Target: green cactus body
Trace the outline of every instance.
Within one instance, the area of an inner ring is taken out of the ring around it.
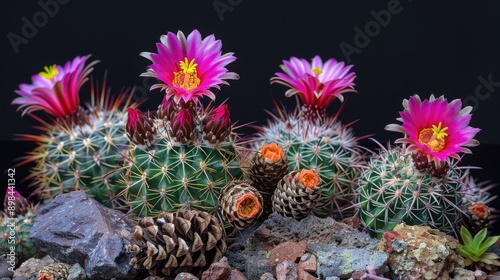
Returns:
[[[36,217],[35,208],[31,208],[23,215],[18,215],[12,218],[5,213],[0,212],[0,229],[2,236],[0,240],[0,252],[2,256],[8,260],[11,260],[10,256],[14,253],[16,259],[15,262],[18,263],[22,262],[34,256],[38,253],[37,249],[33,242],[29,237],[30,231]]]
[[[177,123],[173,126],[170,121],[162,119],[147,120],[153,124],[147,128],[156,132],[152,138],[154,143],[148,147],[144,145],[135,145],[130,151],[128,170],[124,182],[123,197],[130,205],[134,214],[139,217],[154,216],[163,211],[174,212],[179,209],[186,209],[201,210],[214,214],[218,203],[218,198],[223,187],[233,179],[243,179],[243,173],[240,167],[238,151],[234,140],[236,136],[232,134],[219,141],[214,142],[205,140],[203,136],[203,120],[208,114],[201,110],[193,110],[193,116],[184,111],[183,117],[193,118],[192,122],[197,125],[191,129],[183,130],[184,134],[177,133]],[[176,107],[175,112],[183,111]],[[140,135],[149,135],[147,132]],[[178,139],[175,135],[180,135]],[[180,138],[184,139],[181,143]]]
[[[461,185],[462,187],[460,171],[452,166],[442,177],[438,178],[429,173],[424,173],[417,170],[414,164],[411,153],[407,152],[402,148],[398,147],[380,151],[380,155],[376,155],[370,160],[369,167],[360,180],[358,192],[359,198],[359,216],[363,224],[373,236],[380,238],[383,232],[391,230],[398,224],[403,222],[409,225],[428,225],[448,233],[454,232],[455,227],[460,221],[461,216],[460,207],[462,202]]]
[[[59,194],[81,189],[86,191],[91,197],[108,206],[115,205],[111,202],[116,192],[117,182],[120,177],[120,172],[128,144],[125,127],[127,112],[118,108],[123,98],[118,99],[112,105],[109,98],[96,103],[94,96],[86,111],[82,107],[73,119],[64,121],[58,121],[53,124],[46,123],[45,132],[40,136],[24,136],[24,140],[31,140],[38,143],[38,147],[28,156],[31,160],[38,162],[31,172],[34,177],[33,185],[37,187],[43,198],[50,198]],[[126,102],[125,106],[135,106],[137,105]]]
[[[353,192],[357,185],[358,178],[361,173],[359,167],[363,165],[356,139],[351,128],[345,126],[333,118],[325,117],[321,119],[310,120],[300,117],[300,112],[286,115],[281,112],[282,118],[274,117],[272,122],[262,128],[257,135],[255,141],[255,147],[259,147],[265,143],[276,143],[283,148],[287,157],[290,170],[313,169],[320,175],[322,183],[322,192],[321,199],[313,210],[314,214],[320,217],[332,216],[338,218],[353,216],[348,208],[353,205],[354,197]]]

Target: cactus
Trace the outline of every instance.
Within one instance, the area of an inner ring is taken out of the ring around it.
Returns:
[[[31,169],[32,185],[36,187],[42,198],[50,198],[59,194],[81,189],[100,202],[109,206],[116,203],[110,203],[110,199],[114,197],[116,192],[116,182],[120,178],[119,173],[128,141],[125,135],[125,125],[127,112],[119,107],[137,107],[138,103],[131,103],[131,96],[129,91],[122,92],[118,98],[114,100],[109,96],[105,82],[100,89],[92,83],[91,88],[91,99],[84,109],[79,103],[79,89],[87,80],[87,75],[91,72],[96,61],[89,64],[84,68],[85,63],[89,56],[76,58],[64,66],[55,66],[46,68],[47,73],[43,72],[33,78],[33,85],[21,85],[18,92],[21,96],[14,100],[12,104],[20,104],[19,110],[26,106],[24,113],[29,113],[35,110],[43,110],[52,115],[50,122],[31,114],[40,123],[39,128],[41,133],[37,135],[21,135],[21,140],[36,142],[37,147],[24,158],[18,165],[34,162],[37,164]]]
[[[40,253],[33,242],[29,237],[29,234],[37,214],[38,204],[33,204],[23,197],[14,189],[7,188],[7,190],[4,202],[4,210],[0,212],[0,230],[1,234],[0,243],[0,254],[10,263],[11,262],[16,265]]]
[[[271,83],[278,83],[291,88],[284,94],[288,97],[297,94],[303,105],[297,104],[296,110],[292,112],[277,107],[278,113],[273,115],[271,120],[264,127],[258,127],[252,147],[256,149],[266,143],[275,143],[284,149],[290,170],[299,170],[306,169],[316,171],[320,176],[322,183],[322,192],[319,202],[313,210],[314,214],[321,217],[330,216],[341,218],[353,215],[352,207],[354,199],[354,192],[363,162],[358,142],[359,138],[356,138],[350,125],[344,125],[338,119],[340,110],[334,115],[327,114],[327,107],[335,99],[343,100],[342,94],[349,92],[355,92],[354,85],[355,73],[349,71],[353,65],[346,66],[332,58],[323,63],[319,56],[315,56],[311,62],[293,57],[288,61],[283,61],[282,69],[284,73],[279,72],[271,79]]]
[[[152,86],[166,91],[163,100],[155,113],[143,113],[136,109],[129,110],[129,118],[127,124],[127,134],[132,145],[127,162],[127,171],[123,179],[123,190],[119,193],[129,204],[134,214],[140,217],[154,216],[163,211],[174,212],[182,208],[205,211],[214,215],[221,190],[232,180],[244,178],[240,167],[238,152],[238,138],[232,131],[228,106],[223,104],[215,108],[203,105],[199,99],[205,95],[215,100],[215,95],[209,89],[227,83],[224,79],[237,79],[239,75],[226,71],[225,65],[235,60],[231,53],[220,55],[221,42],[212,35],[202,39],[199,31],[195,30],[186,37],[180,30],[176,35],[170,32],[161,38],[161,43],[157,44],[158,52],[140,54],[153,62],[142,76],[156,77],[160,83]]]
[[[359,196],[359,216],[362,223],[368,230],[372,236],[380,238],[383,232],[393,229],[397,224],[404,222],[409,225],[428,225],[448,233],[456,233],[456,226],[461,222],[461,209],[463,198],[461,191],[463,177],[459,168],[452,167],[443,175],[439,178],[430,173],[419,171],[415,164],[411,153],[400,146],[381,150],[379,154],[375,154],[370,160],[369,167],[364,173],[360,180],[358,192]]]

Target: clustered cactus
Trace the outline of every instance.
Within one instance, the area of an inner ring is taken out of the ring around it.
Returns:
[[[91,101],[80,107],[79,92],[97,61],[86,64],[90,56],[77,57],[63,66],[50,66],[32,78],[32,84],[21,84],[13,103],[40,123],[41,135],[21,135],[21,139],[35,142],[39,145],[23,159],[20,164],[35,162],[30,179],[43,200],[80,188],[105,205],[129,211],[140,223],[133,228],[134,245],[128,245],[125,251],[136,254],[131,263],[137,269],[146,270],[153,276],[172,276],[181,272],[190,272],[198,276],[227,252],[225,238],[256,223],[259,218],[264,219],[272,212],[300,220],[311,214],[339,219],[357,215],[365,229],[378,238],[401,222],[411,225],[428,225],[449,233],[457,231],[459,225],[465,224],[473,234],[477,232],[481,251],[495,239],[489,239],[481,246],[494,210],[487,206],[494,198],[488,191],[494,186],[476,182],[465,168],[459,167],[460,153],[471,153],[468,148],[480,144],[473,138],[480,129],[469,127],[471,107],[462,108],[461,100],[447,101],[444,96],[422,100],[417,94],[404,101],[399,124],[388,125],[385,129],[404,133],[403,138],[371,155],[367,162],[351,125],[339,121],[340,111],[330,114],[327,107],[336,99],[344,101],[343,94],[355,91],[353,67],[331,58],[324,62],[318,55],[310,61],[293,57],[281,65],[282,70],[270,81],[288,87],[285,96],[298,96],[296,109],[279,108],[266,125],[259,127],[253,138],[244,142],[235,134],[227,104],[215,105],[215,90],[240,76],[226,69],[226,65],[236,60],[232,53],[221,54],[222,43],[212,35],[202,38],[198,30],[186,35],[182,32],[164,34],[157,45],[158,53],[140,53],[152,63],[141,76],[157,78],[158,82],[150,90],[158,89],[165,95],[156,110],[144,112],[138,109],[140,104],[131,102],[131,91],[124,91],[115,99],[111,98],[105,84],[99,89],[92,84]],[[4,256],[8,251],[10,220],[14,219],[17,238],[16,255],[26,259],[37,252],[28,236],[37,209],[18,196],[14,216],[0,215],[1,249]],[[469,252],[472,238],[469,231],[461,230],[467,244],[460,248],[471,260],[497,264],[490,255],[477,256]],[[59,264],[39,272],[47,277],[68,274],[69,265]],[[34,114],[38,109],[48,113],[48,121]],[[209,104],[202,103],[202,96],[212,100]]]

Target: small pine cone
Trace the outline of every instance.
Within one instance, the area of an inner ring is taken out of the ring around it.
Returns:
[[[42,268],[39,272],[37,276],[37,280],[63,280],[67,279],[71,265],[64,263],[54,263],[46,266]]]
[[[472,235],[474,235],[483,229],[488,227],[490,220],[490,210],[488,206],[483,203],[473,203],[467,207],[465,222],[467,227]]]
[[[285,175],[289,173],[288,165],[288,161],[282,148],[278,145],[274,143],[266,144],[255,154],[249,174],[254,186],[259,190],[264,199],[264,216],[267,217],[271,212],[272,205],[271,198],[275,190],[278,183]]]
[[[272,198],[272,210],[286,217],[293,217],[298,220],[305,218],[316,205],[321,196],[320,177],[315,171],[302,169],[302,171],[293,171],[287,175],[285,175],[279,183]]]
[[[245,181],[234,180],[230,182],[223,188],[219,197],[219,207],[224,221],[239,230],[241,230],[254,224],[263,212],[263,199],[258,190]]]
[[[137,252],[136,256],[132,258],[130,264],[137,269],[146,269],[153,276],[169,276],[184,272],[188,272],[200,277],[202,272],[208,268],[211,263],[219,261],[225,253],[227,248],[223,235],[223,229],[215,217],[204,211],[181,209],[174,213],[164,212],[160,213],[156,219],[145,217],[133,229],[133,237],[140,245],[132,246],[129,251]]]

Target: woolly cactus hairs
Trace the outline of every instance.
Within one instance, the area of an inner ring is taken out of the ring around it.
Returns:
[[[108,93],[105,82],[100,90],[95,90],[92,84],[91,100],[84,109],[80,107],[79,111],[71,118],[52,120],[51,122],[47,122],[33,116],[42,123],[38,127],[41,131],[40,135],[21,135],[22,140],[35,142],[38,146],[23,159],[20,165],[30,162],[37,162],[36,166],[31,169],[32,185],[40,192],[42,198],[51,198],[58,194],[80,189],[84,190],[98,201],[109,206],[110,198],[114,197],[116,192],[116,182],[120,177],[119,172],[122,167],[128,141],[126,137],[125,128],[127,113],[119,107],[135,107],[139,104],[131,102],[131,95],[129,91],[122,92],[117,99],[112,99]]]
[[[179,209],[189,209],[205,211],[211,214],[215,213],[221,189],[234,179],[243,179],[243,174],[239,162],[237,137],[233,132],[221,140],[213,141],[214,137],[203,137],[206,120],[211,115],[209,110],[203,110],[191,104],[182,105],[170,103],[174,107],[171,115],[174,121],[168,120],[169,117],[159,118],[152,116],[139,115],[138,119],[149,124],[145,126],[129,127],[133,131],[128,135],[151,135],[153,142],[149,147],[135,143],[141,143],[141,139],[134,140],[127,166],[127,170],[123,182],[123,189],[120,194],[130,205],[133,213],[139,217],[154,216],[163,211],[174,212]],[[145,133],[135,133],[141,129],[152,130]],[[189,107],[189,113],[183,105]]]
[[[383,232],[391,230],[399,223],[403,222],[409,225],[428,225],[448,233],[456,233],[456,226],[460,223],[461,217],[462,193],[461,195],[462,179],[461,170],[454,165],[440,178],[435,177],[429,173],[422,173],[418,171],[414,164],[411,154],[401,147],[394,148],[382,149],[378,155],[374,155],[370,160],[369,167],[361,177],[359,187],[357,191],[358,197],[359,216],[362,223],[372,235],[380,238]]]
[[[352,207],[354,199],[354,189],[356,188],[360,170],[364,164],[360,148],[357,143],[359,139],[355,137],[350,125],[344,125],[337,120],[337,116],[327,116],[316,119],[303,118],[301,110],[297,108],[293,113],[287,113],[282,109],[278,109],[278,115],[271,114],[272,118],[264,127],[257,127],[258,131],[253,140],[253,146],[257,149],[265,143],[276,143],[284,149],[288,162],[290,170],[313,169],[320,175],[322,183],[322,192],[320,200],[313,211],[319,217],[333,216],[337,218],[347,217],[353,215]]]

